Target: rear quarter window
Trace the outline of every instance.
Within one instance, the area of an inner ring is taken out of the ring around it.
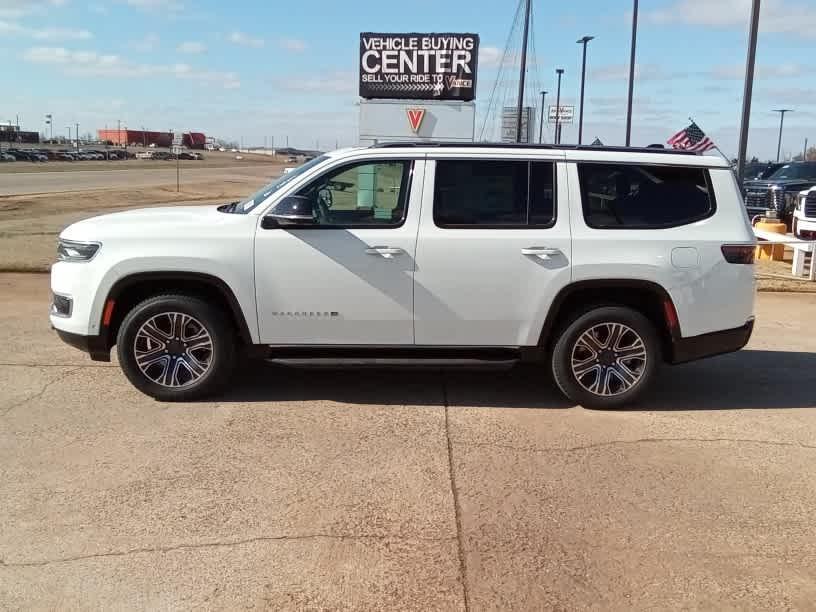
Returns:
[[[637,164],[612,164],[578,163],[578,170],[581,187],[584,218],[589,227],[600,229],[656,229],[682,226],[710,217],[715,212],[715,199],[707,170],[699,168],[662,166]]]

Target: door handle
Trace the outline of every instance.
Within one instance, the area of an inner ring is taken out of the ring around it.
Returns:
[[[530,247],[521,249],[521,254],[527,256],[535,256],[543,260],[548,260],[563,253],[558,248],[538,247]]]
[[[396,255],[400,255],[406,252],[402,249],[397,247],[379,246],[375,246],[365,250],[365,253],[369,255],[378,255],[388,259],[392,258]]]

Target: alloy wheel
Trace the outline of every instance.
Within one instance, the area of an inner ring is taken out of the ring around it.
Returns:
[[[642,378],[646,369],[647,357],[646,345],[640,335],[630,327],[621,323],[605,322],[593,326],[581,334],[573,347],[571,354],[571,369],[576,381],[587,391],[596,395],[607,397],[622,394],[633,388]]]
[[[137,365],[142,374],[151,381],[165,387],[178,388],[192,385],[201,379],[211,368],[213,359],[213,343],[211,335],[204,325],[196,318],[180,312],[165,312],[153,316],[139,327],[133,343],[133,350]]]

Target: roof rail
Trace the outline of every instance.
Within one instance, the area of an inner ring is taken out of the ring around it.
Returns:
[[[699,155],[699,152],[660,148],[653,145],[646,147],[604,146],[580,145],[527,144],[521,143],[467,142],[432,141],[394,141],[373,144],[368,148],[395,148],[418,147],[434,147],[445,148],[449,147],[472,148],[496,148],[552,150],[624,152],[690,155]]]

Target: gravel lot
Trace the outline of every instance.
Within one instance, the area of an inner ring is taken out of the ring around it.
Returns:
[[[748,351],[664,371],[656,389],[638,410],[597,413],[566,405],[540,371],[526,367],[506,373],[417,371],[297,371],[259,364],[239,375],[233,391],[218,401],[183,405],[157,403],[136,393],[114,364],[95,364],[58,341],[47,322],[48,281],[45,275],[0,275],[0,336],[6,341],[0,379],[0,609],[194,608],[341,609],[812,609],[816,596],[816,342],[812,334],[816,303],[812,295],[761,294],[758,299],[758,326]]]

